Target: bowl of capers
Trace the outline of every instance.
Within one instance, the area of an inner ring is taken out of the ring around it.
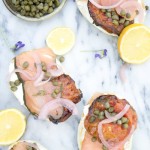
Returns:
[[[11,13],[18,17],[28,21],[41,21],[49,18],[53,16],[59,12],[63,7],[65,4],[66,0],[3,0],[3,1],[5,5]]]

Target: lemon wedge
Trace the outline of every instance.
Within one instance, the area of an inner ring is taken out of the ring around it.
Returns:
[[[143,25],[139,24],[134,24],[130,25],[123,30],[118,40],[118,49],[120,56],[125,62],[135,64],[139,64],[145,62],[149,57],[150,59],[150,29],[147,27]]]
[[[48,35],[46,41],[48,47],[57,55],[63,55],[67,53],[73,48],[75,41],[75,36],[74,32],[69,28],[64,27],[60,28],[57,28],[51,31]]]
[[[6,109],[8,110],[4,110],[0,112],[0,145],[8,145],[13,143],[20,139],[24,132],[26,127],[26,123],[25,116],[19,111],[15,109]]]

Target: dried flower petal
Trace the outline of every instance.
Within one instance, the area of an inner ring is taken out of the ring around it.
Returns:
[[[12,49],[15,51],[20,49],[26,45],[20,41],[19,41],[14,45],[16,46]]]

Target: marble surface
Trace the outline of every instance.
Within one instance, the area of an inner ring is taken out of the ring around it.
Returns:
[[[128,65],[124,67],[124,73],[127,80],[123,83],[120,77],[120,71],[122,67],[122,62],[119,57],[116,46],[117,38],[106,35],[98,30],[84,19],[78,10],[74,1],[68,0],[63,10],[54,17],[48,20],[40,22],[26,22],[12,15],[5,7],[2,1],[0,1],[0,11],[1,9],[0,18],[0,110],[8,108],[16,108],[22,111],[27,117],[27,129],[22,139],[38,141],[49,150],[78,150],[77,141],[77,128],[80,120],[80,116],[76,117],[72,117],[65,122],[58,125],[55,125],[51,123],[37,120],[22,106],[19,103],[15,97],[8,88],[7,81],[8,67],[11,59],[18,54],[24,51],[37,48],[45,47],[45,39],[49,31],[56,27],[66,26],[72,28],[76,35],[76,42],[72,51],[65,56],[65,62],[63,65],[81,89],[83,93],[83,99],[77,106],[81,114],[84,106],[93,93],[97,91],[101,92],[105,92],[118,94],[126,98],[133,105],[137,112],[139,120],[138,121],[138,128],[135,133],[132,150],[150,150],[150,78],[150,61],[140,65]],[[105,48],[108,50],[108,56],[103,59],[94,59],[94,53],[84,53],[80,50],[99,50]],[[14,53],[10,48],[19,40],[23,41],[26,45],[24,48]],[[150,27],[150,13],[149,11],[146,17],[145,24]],[[0,147],[0,149],[5,150],[8,148],[6,147]],[[150,4],[150,0],[145,0],[147,4]]]

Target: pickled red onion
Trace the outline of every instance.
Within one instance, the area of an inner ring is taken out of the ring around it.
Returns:
[[[48,116],[50,112],[51,111],[57,108],[59,103],[59,105],[61,105],[66,108],[71,112],[72,112],[72,115],[77,115],[78,113],[78,111],[75,104],[70,100],[61,98],[56,98],[58,99],[55,99],[51,101],[50,101],[44,105],[41,109],[40,114],[39,112],[39,116],[38,118],[43,120],[47,119]]]
[[[89,0],[92,4],[95,5],[96,7],[100,9],[111,9],[111,8],[115,8],[121,4],[124,0],[117,0],[117,2],[114,4],[113,3],[110,4],[110,1],[109,0],[103,0],[103,1],[102,0]],[[103,4],[105,4],[104,6]],[[108,6],[106,4],[108,4]],[[105,2],[104,1],[105,1]],[[107,2],[106,2],[107,1]],[[110,5],[109,5],[110,4]]]
[[[114,146],[113,144],[113,146],[108,142],[106,141],[103,134],[102,127],[103,124],[107,124],[118,120],[124,116],[128,111],[130,107],[131,106],[127,104],[121,112],[114,116],[110,116],[110,114],[106,111],[105,110],[105,114],[108,119],[106,119],[100,122],[98,126],[98,129],[99,137],[104,146],[108,147],[107,148],[112,150],[113,148],[116,149],[116,147],[119,147],[117,146],[121,144],[119,142],[119,144]],[[130,133],[133,133],[134,129],[131,129]],[[124,143],[128,140],[124,139],[126,140],[122,141],[122,143]]]
[[[120,6],[116,8],[117,13],[120,14],[123,9],[126,13],[130,13],[131,14],[131,18],[130,16],[129,20],[133,20],[136,16],[138,17],[139,21],[140,22],[144,22],[144,14],[145,12],[143,6],[142,8],[142,3],[141,5],[138,1],[132,0],[131,1],[127,1],[123,2]],[[137,9],[139,12],[139,13],[137,16],[136,14]]]
[[[41,62],[37,54],[35,53],[33,53],[32,56],[34,60],[37,67],[37,71],[35,76],[31,76],[29,73],[22,69],[21,68],[15,69],[9,74],[9,82],[10,80],[10,79],[12,75],[12,74],[17,73],[17,72],[22,74],[29,80],[36,80],[40,75],[42,71],[41,64],[40,66]]]
[[[51,78],[49,78],[45,81],[41,81],[44,79],[44,72],[42,71],[41,75],[39,77],[34,83],[35,86],[40,86],[45,84],[50,81]]]

